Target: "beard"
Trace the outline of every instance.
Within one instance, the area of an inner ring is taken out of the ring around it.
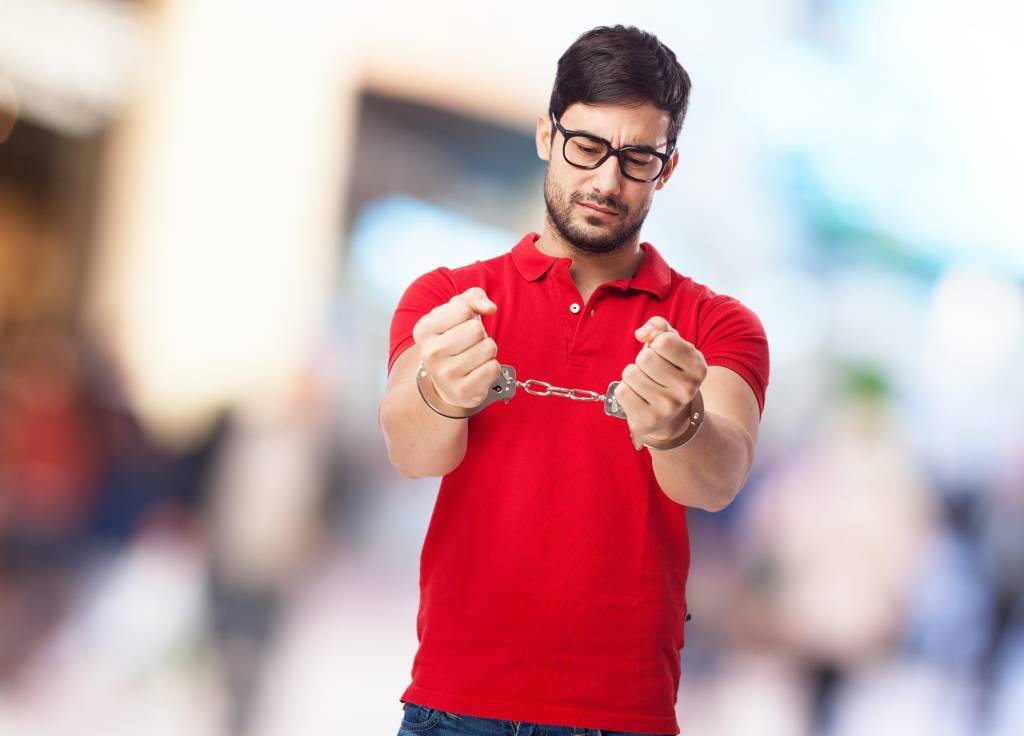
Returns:
[[[599,254],[612,252],[624,246],[637,235],[648,213],[651,201],[649,197],[633,214],[626,204],[615,198],[595,194],[585,195],[577,190],[567,197],[564,191],[550,179],[550,169],[544,184],[544,197],[549,219],[563,240],[575,249],[583,252]],[[617,213],[618,217],[610,222],[595,217],[581,216],[586,224],[575,223],[576,205],[584,202],[594,204]]]

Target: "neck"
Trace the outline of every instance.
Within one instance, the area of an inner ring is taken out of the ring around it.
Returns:
[[[601,284],[632,277],[637,271],[644,257],[644,252],[640,247],[639,235],[614,251],[606,253],[592,253],[579,250],[564,240],[548,220],[542,234],[535,244],[538,250],[550,256],[571,258],[572,262],[569,271],[582,296],[587,299],[590,293]]]

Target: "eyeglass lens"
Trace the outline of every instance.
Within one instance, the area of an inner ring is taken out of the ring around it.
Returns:
[[[572,164],[587,168],[593,167],[605,157],[609,147],[602,142],[583,135],[574,135],[565,142],[564,153],[567,160]],[[628,150],[623,152],[619,159],[621,168],[627,176],[646,181],[654,178],[659,174],[663,164],[662,160],[651,153],[640,150]]]

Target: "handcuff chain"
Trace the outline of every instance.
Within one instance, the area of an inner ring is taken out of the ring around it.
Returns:
[[[623,419],[627,419],[624,409],[616,400],[614,395],[620,381],[612,381],[604,395],[591,390],[556,387],[547,382],[534,379],[520,381],[516,379],[515,370],[511,365],[501,365],[501,375],[504,380],[494,384],[481,404],[460,415],[447,414],[432,405],[424,392],[422,384],[429,377],[422,359],[417,367],[415,383],[422,399],[433,412],[452,419],[467,419],[479,412],[495,401],[502,400],[506,403],[514,397],[516,388],[521,387],[528,393],[539,396],[557,396],[578,401],[601,401],[606,415]],[[690,415],[687,429],[676,438],[663,441],[650,441],[636,437],[630,430],[630,437],[636,450],[644,446],[659,450],[673,449],[687,443],[698,431],[704,420],[704,403],[699,389],[694,396],[688,409]]]
[[[595,401],[604,402],[606,396],[590,390],[573,388],[565,388],[554,386],[549,383],[535,379],[530,379],[526,381],[516,381],[517,385],[532,395],[543,396],[553,395],[578,401]],[[540,390],[533,387],[542,386]]]

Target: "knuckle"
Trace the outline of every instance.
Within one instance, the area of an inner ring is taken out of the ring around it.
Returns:
[[[465,299],[464,295],[460,294],[454,296],[449,299],[446,305],[443,306],[450,310],[458,308],[460,304],[465,304]]]
[[[420,345],[420,356],[424,363],[432,366],[438,356],[438,348],[437,341],[427,338]]]
[[[419,345],[430,333],[430,325],[432,322],[432,318],[436,310],[432,310],[432,311],[421,317],[416,323],[413,328],[413,333],[414,341]]]
[[[459,321],[463,322],[471,320],[476,315],[467,301],[459,300],[454,306],[453,304],[454,315]]]

